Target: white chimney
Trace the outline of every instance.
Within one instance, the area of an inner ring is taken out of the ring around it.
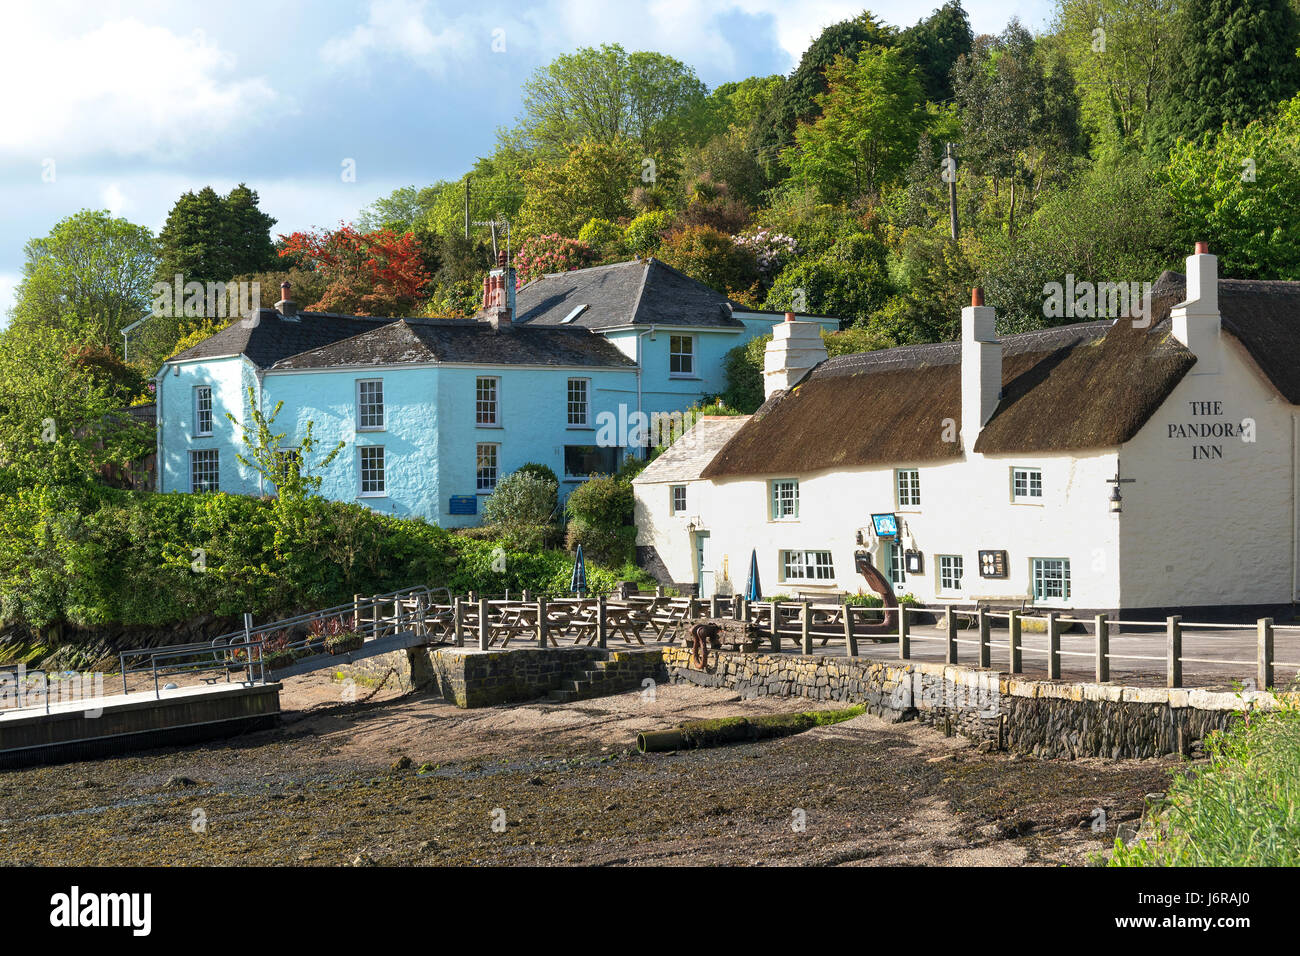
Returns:
[[[765,349],[764,374],[765,400],[776,391],[789,388],[811,369],[827,359],[828,355],[820,334],[822,326],[814,322],[796,321],[793,313],[786,313],[785,321],[774,326],[773,339]]]
[[[961,368],[961,385],[962,441],[964,450],[970,454],[982,428],[992,416],[1000,400],[1002,381],[1002,364],[1001,343],[995,336],[996,309],[983,305],[983,290],[975,287],[972,291],[972,305],[962,309]]]
[[[1213,374],[1219,372],[1219,349],[1220,316],[1217,295],[1217,257],[1209,253],[1207,242],[1198,242],[1194,254],[1187,258],[1186,287],[1186,299],[1171,310],[1171,323],[1174,337],[1196,355],[1197,361],[1189,374]]]

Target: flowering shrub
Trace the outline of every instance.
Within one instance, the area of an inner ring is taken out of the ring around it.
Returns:
[[[588,265],[594,257],[594,251],[585,243],[552,233],[529,238],[522,243],[515,255],[515,264],[519,283],[525,283],[548,273],[571,271]]]
[[[760,270],[764,275],[769,276],[779,271],[782,265],[798,255],[798,243],[793,237],[764,228],[753,233],[736,236],[733,241],[739,246],[753,252]]]

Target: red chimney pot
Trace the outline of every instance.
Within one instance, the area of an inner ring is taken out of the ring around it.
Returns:
[[[972,287],[971,304],[974,307],[980,307],[984,305],[984,297],[982,287]]]
[[[787,322],[793,322],[796,320],[795,313],[791,312],[786,312],[784,319]]]
[[[1209,254],[1209,244],[1205,241],[1198,241],[1195,245],[1195,250],[1196,254]]]

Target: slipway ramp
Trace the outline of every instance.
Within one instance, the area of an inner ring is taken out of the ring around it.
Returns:
[[[442,640],[450,628],[448,606],[434,603],[442,589],[412,588],[366,598],[358,596],[348,604],[255,626],[247,614],[244,629],[203,642],[126,650],[119,655],[121,692],[105,694],[105,675],[49,674],[20,667],[0,670],[0,768],[104,757],[135,750],[192,743],[272,726],[278,717],[280,680]]]

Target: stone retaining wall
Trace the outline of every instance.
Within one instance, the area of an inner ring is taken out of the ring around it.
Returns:
[[[992,671],[930,662],[891,662],[872,659],[760,654],[712,654],[707,671],[695,668],[686,648],[668,647],[662,650],[670,681],[730,689],[744,697],[774,695],[861,704],[873,713],[891,720],[913,719],[976,740],[990,749],[1003,749],[1045,757],[1146,757],[1170,753],[1195,753],[1206,734],[1226,727],[1247,710],[1271,710],[1280,706],[1278,695],[1264,692],[1217,692],[1023,680]]]

